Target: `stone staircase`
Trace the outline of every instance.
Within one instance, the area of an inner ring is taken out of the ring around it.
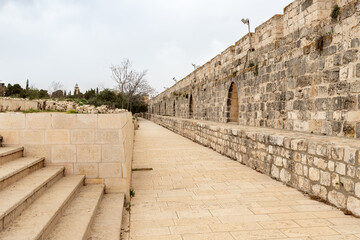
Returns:
[[[104,185],[85,185],[85,176],[64,176],[64,166],[44,166],[44,157],[23,157],[23,147],[2,147],[0,142],[0,239],[4,240],[41,239],[67,239],[78,240],[91,239],[120,239],[121,224],[124,201],[124,194],[104,194]]]

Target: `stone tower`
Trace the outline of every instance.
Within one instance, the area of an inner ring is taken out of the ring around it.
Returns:
[[[76,84],[75,87],[74,91],[74,95],[79,95],[79,93],[80,93],[78,84]]]

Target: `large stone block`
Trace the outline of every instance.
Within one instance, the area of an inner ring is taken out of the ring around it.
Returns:
[[[25,144],[44,144],[44,142],[45,136],[44,138],[45,133],[44,130],[24,130],[22,133],[22,143]]]
[[[0,129],[4,129],[8,130],[9,129],[18,129],[18,130],[26,128],[25,127],[25,114],[21,113],[0,113]]]
[[[98,163],[77,163],[75,164],[74,165],[74,174],[84,175],[88,178],[97,178],[99,174],[98,173]]]
[[[20,136],[20,132],[22,131],[16,130],[7,130],[1,129],[0,132],[0,136],[4,137],[3,138],[3,144],[16,144],[16,145],[21,143]]]
[[[116,129],[112,130],[97,130],[96,133],[96,143],[101,144],[117,144],[121,143],[120,139],[121,137],[119,133],[120,133],[120,130]]]
[[[321,171],[320,172],[320,184],[326,186],[330,186],[331,184],[331,174],[329,172]]]
[[[74,123],[76,120],[78,115],[74,114],[57,113],[53,113],[52,116],[52,127],[55,129],[66,129],[73,128],[75,124]]]
[[[40,157],[45,157],[45,160],[46,164],[50,163],[51,161],[52,146],[51,145],[41,144],[26,144],[28,145],[24,145],[24,154],[25,156]]]
[[[328,193],[328,199],[330,203],[335,205],[336,206],[340,208],[345,208],[346,204],[346,197],[341,193],[333,190]]]
[[[124,116],[126,115],[120,114],[101,114],[99,115],[98,116],[98,128],[103,129],[121,129],[124,124]]]
[[[313,194],[315,194],[317,196],[321,197],[321,198],[326,200],[327,198],[327,189],[324,187],[320,185],[316,184],[317,185],[313,185],[312,188]]]
[[[281,181],[286,183],[290,182],[291,178],[291,175],[287,170],[283,169],[280,171],[280,179]]]
[[[271,172],[271,176],[277,179],[279,179],[280,175],[280,170],[274,165],[272,165]]]
[[[335,171],[341,175],[345,175],[346,171],[346,165],[343,163],[336,162],[335,167],[336,165]]]
[[[52,148],[52,153],[51,162],[56,163],[67,163],[71,162],[72,163],[76,162],[76,147],[73,145],[53,145]]]
[[[309,169],[309,176],[310,180],[315,181],[319,181],[320,177],[320,173],[319,169],[311,167]]]
[[[46,144],[69,144],[70,142],[70,130],[64,129],[49,129],[45,131],[45,140]]]
[[[72,128],[85,129],[95,129],[97,128],[98,116],[102,115],[94,114],[77,114],[76,117],[76,121],[72,124]]]
[[[125,158],[124,147],[123,145],[112,145],[108,144],[106,145],[102,145],[102,162],[125,162]],[[128,150],[132,151],[131,149]]]
[[[54,113],[52,116],[52,124],[53,128],[58,129],[96,129],[97,127],[97,114],[72,114],[58,113]]]
[[[105,189],[106,193],[117,193],[122,192],[126,193],[127,199],[129,199],[128,185],[127,180],[122,178],[106,178],[105,181]]]
[[[349,198],[348,196],[347,205],[347,209],[349,210],[353,213],[358,216],[360,216],[360,200],[356,198],[350,196]]]
[[[358,183],[356,183],[355,188],[355,195],[360,198],[360,182]]]
[[[95,130],[93,129],[77,129],[75,130],[71,130],[71,144],[94,144],[95,142]]]
[[[122,176],[122,163],[102,163],[100,164],[99,165],[99,177],[104,178],[121,178]]]
[[[356,163],[357,151],[357,149],[353,148],[345,148],[345,152],[344,159],[345,162],[350,164],[353,165]]]
[[[77,162],[86,162],[90,163],[95,162],[100,162],[101,160],[101,146],[99,145],[77,145],[76,148],[76,158]]]
[[[52,117],[51,113],[29,113],[31,114],[26,114],[26,128],[33,129],[50,129],[51,127],[51,117]]]

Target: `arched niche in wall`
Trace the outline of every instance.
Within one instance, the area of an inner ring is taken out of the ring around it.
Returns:
[[[193,113],[194,105],[193,107],[194,103],[193,105],[193,99],[192,95],[190,95],[189,104],[189,118],[193,118]]]
[[[164,114],[165,116],[167,112],[166,105],[166,101],[164,104]]]
[[[227,122],[238,122],[239,116],[239,109],[238,92],[236,84],[233,82],[232,82],[229,89],[227,103]]]
[[[176,116],[176,103],[174,99],[173,106],[173,116]]]

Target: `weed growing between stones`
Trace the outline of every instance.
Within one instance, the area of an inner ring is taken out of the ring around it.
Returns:
[[[135,190],[134,189],[130,189],[130,197],[134,197],[135,195]]]
[[[320,36],[316,41],[316,50],[320,53],[323,51],[325,39],[324,36]]]
[[[331,16],[332,20],[333,21],[337,21],[338,17],[340,13],[340,7],[336,4],[333,8],[333,9],[330,16]]]

